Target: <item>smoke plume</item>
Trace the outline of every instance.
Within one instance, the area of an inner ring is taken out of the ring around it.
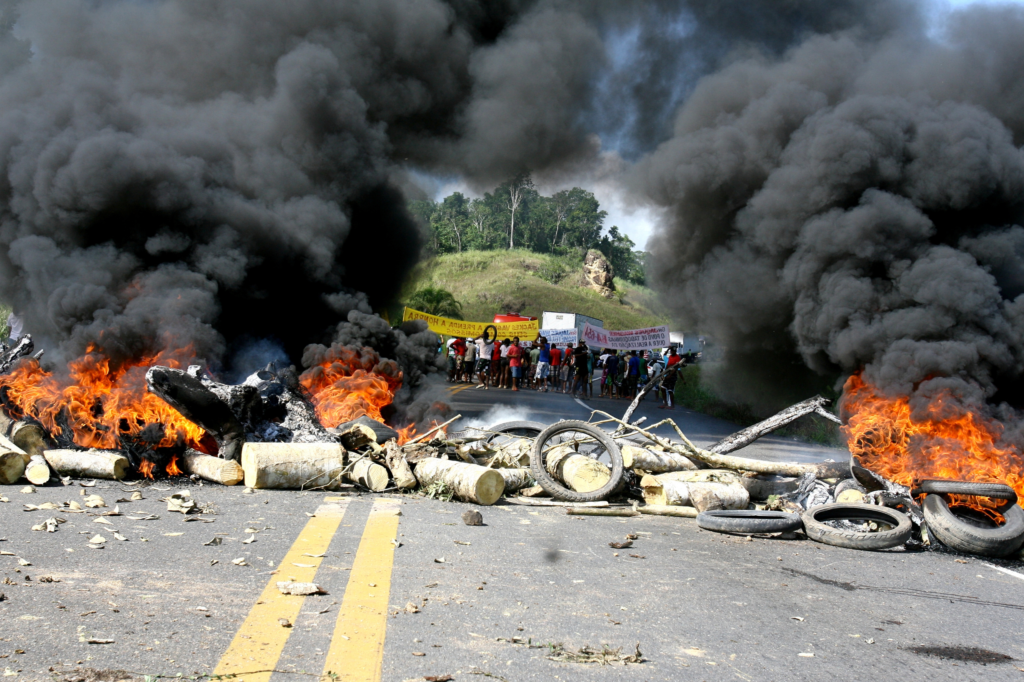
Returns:
[[[1024,10],[984,6],[953,13],[942,37],[933,40],[908,23],[880,36],[857,29],[809,36],[777,57],[763,52],[737,57],[699,82],[675,118],[673,135],[636,166],[631,183],[641,194],[667,209],[670,217],[652,239],[653,277],[678,318],[725,343],[734,370],[758,367],[764,377],[800,378],[805,367],[826,375],[864,371],[865,378],[891,395],[913,395],[912,406],[924,406],[938,391],[948,391],[969,406],[1021,398],[1014,388],[1024,367],[1024,156],[1024,89],[1018,76],[1024,53],[1018,37],[1024,29]],[[755,393],[756,373],[746,375],[745,393]]]

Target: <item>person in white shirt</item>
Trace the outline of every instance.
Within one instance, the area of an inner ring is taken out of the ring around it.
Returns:
[[[479,358],[478,363],[479,383],[476,388],[489,389],[490,365],[494,347],[493,340],[485,342],[482,337],[477,340],[477,345]]]
[[[463,361],[463,381],[467,383],[472,382],[476,364],[477,346],[474,339],[467,339],[466,349]]]

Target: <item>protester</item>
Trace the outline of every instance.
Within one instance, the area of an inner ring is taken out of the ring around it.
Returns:
[[[559,376],[561,369],[562,355],[562,350],[558,348],[557,344],[552,344],[550,351],[550,385],[555,391],[559,391]]]
[[[492,345],[493,346],[491,358],[491,384],[495,386],[499,386],[501,371],[501,354],[502,344],[497,341],[496,336]]]
[[[522,376],[522,361],[523,349],[519,346],[519,337],[514,337],[511,344],[508,348],[507,355],[511,377],[511,387],[513,391],[519,391],[518,384]]]
[[[677,379],[678,368],[672,369],[680,363],[680,358],[675,347],[671,347],[667,361],[665,371],[668,373],[661,385],[662,403],[658,408],[662,409],[674,410],[674,392]]]
[[[511,343],[509,339],[507,338],[502,341],[500,355],[501,353],[501,361],[500,388],[506,389],[511,387],[510,374],[510,367],[508,355]]]
[[[551,360],[551,349],[545,337],[539,337],[538,342],[539,349],[538,360],[536,370],[537,390],[548,391],[548,377]]]
[[[625,374],[625,396],[631,400],[635,398],[639,381],[640,373],[640,362],[636,350],[631,350],[628,355],[627,366]]]
[[[586,397],[586,387],[589,382],[588,371],[588,357],[590,354],[585,342],[581,341],[577,347],[573,354],[573,362],[574,378],[571,390],[573,396],[575,398],[578,390],[580,393],[581,397]]]
[[[472,384],[476,363],[477,346],[474,339],[467,339],[464,355],[463,366],[463,382]]]
[[[589,348],[586,356],[587,368],[587,374],[585,387],[588,397],[593,398],[593,384],[594,362],[594,353]]]
[[[529,352],[530,364],[530,369],[538,367],[540,360],[540,344],[541,340],[539,337]],[[524,387],[536,387],[535,371],[524,371]]]
[[[613,352],[605,359],[605,375],[607,391],[607,397],[612,398],[617,397],[616,388],[616,384],[619,368],[619,358],[617,354]]]
[[[478,349],[479,359],[478,363],[479,381],[477,388],[488,389],[491,360],[493,353],[493,347],[494,345],[492,340],[484,341],[483,336],[478,341]]]

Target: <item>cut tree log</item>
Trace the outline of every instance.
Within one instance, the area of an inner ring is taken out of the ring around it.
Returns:
[[[243,467],[233,460],[226,460],[205,454],[188,448],[183,455],[181,460],[185,473],[196,475],[205,480],[231,486],[238,484],[244,479]]]
[[[10,440],[29,455],[41,455],[47,448],[48,437],[44,429],[39,425],[31,422],[23,421],[16,421],[11,427],[9,434]]]
[[[49,465],[42,455],[32,455],[25,469],[24,475],[27,480],[34,485],[39,486],[45,485],[51,479],[51,470]]]
[[[146,373],[148,390],[161,398],[186,418],[204,429],[217,441],[219,448],[218,456],[223,459],[239,460],[245,439],[244,427],[227,404],[215,394],[198,378],[185,371],[159,366],[152,366]]]
[[[504,493],[510,493],[515,492],[532,485],[534,483],[530,470],[526,468],[499,468],[494,470],[501,475],[505,482]]]
[[[435,482],[440,481],[447,485],[459,499],[483,505],[491,505],[499,499],[504,491],[505,482],[501,474],[496,470],[461,462],[433,458],[420,460],[414,470],[416,477],[425,488]]]
[[[399,436],[398,432],[390,427],[367,416],[364,415],[354,420],[338,425],[337,429],[339,432],[347,429],[354,424],[359,424],[367,426],[373,430],[375,434],[375,439],[377,443],[382,445],[391,440],[397,440]]]
[[[591,492],[599,489],[609,482],[611,478],[611,471],[609,467],[601,462],[576,453],[569,445],[557,447],[548,453],[545,462],[548,473],[557,480],[561,482],[576,492]]]
[[[358,422],[354,422],[344,429],[329,429],[328,431],[338,439],[347,450],[353,451],[358,450],[370,444],[377,444],[376,432],[370,427],[364,424]]]
[[[342,445],[337,443],[245,443],[242,449],[242,463],[245,485],[250,488],[271,489],[315,489],[338,490],[343,484],[343,476],[347,463],[347,453]]]
[[[648,515],[665,516],[687,518],[696,518],[699,512],[695,507],[688,506],[652,505],[638,506],[637,511],[643,515]]]
[[[20,451],[10,451],[0,452],[0,484],[8,485],[13,484],[23,475],[26,465],[23,455]]]
[[[53,449],[44,451],[43,456],[54,472],[62,476],[70,476],[78,478],[94,478],[112,480],[121,480],[125,479],[130,469],[130,463],[127,457],[117,451]]]
[[[691,460],[679,454],[652,450],[620,441],[619,446],[622,454],[624,467],[628,469],[637,469],[653,473],[661,473],[675,471],[697,470],[699,468]]]
[[[812,398],[793,405],[766,419],[731,435],[712,445],[707,448],[710,453],[725,454],[745,447],[759,438],[805,415],[813,413],[817,414],[841,425],[841,419],[824,409],[831,402],[827,399],[819,395]]]
[[[415,489],[419,484],[408,462],[406,461],[404,453],[397,444],[397,440],[391,439],[385,442],[385,461],[391,473],[397,487],[401,489]]]
[[[382,491],[388,487],[389,475],[388,470],[384,467],[375,463],[368,456],[359,456],[352,460],[345,474],[346,480],[376,492]]]
[[[691,506],[703,511],[710,509],[745,509],[749,503],[749,494],[740,483],[733,472],[723,471],[704,470],[695,472],[676,472],[657,476],[647,475],[640,480],[646,505]],[[678,480],[689,475],[690,480]],[[733,476],[736,480],[730,481],[729,476]]]

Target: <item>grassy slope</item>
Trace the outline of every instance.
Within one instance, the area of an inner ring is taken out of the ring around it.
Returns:
[[[655,294],[647,289],[616,280],[617,298],[606,299],[583,286],[582,268],[570,268],[559,258],[522,250],[507,251],[472,251],[435,257],[420,264],[407,283],[406,290],[409,294],[429,284],[450,290],[463,306],[463,319],[477,321],[490,321],[494,315],[512,310],[524,315],[540,317],[543,311],[568,312],[588,315],[602,320],[608,329],[629,329],[668,323],[668,318],[658,307]]]

